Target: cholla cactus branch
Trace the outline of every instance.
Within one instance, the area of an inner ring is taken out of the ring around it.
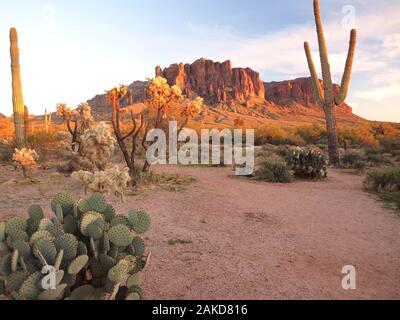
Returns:
[[[81,182],[85,189],[85,193],[88,191],[94,192],[105,193],[113,193],[117,197],[123,202],[125,201],[124,191],[128,184],[131,180],[129,173],[129,167],[121,170],[117,168],[113,168],[107,170],[93,173],[85,171],[74,172],[71,177],[76,180]]]
[[[202,111],[204,100],[203,98],[199,97],[197,97],[197,98],[188,102],[187,102],[181,115],[185,118],[183,122],[178,130],[178,137],[180,133],[185,127],[188,124],[189,120],[200,114]]]
[[[32,174],[36,166],[37,161],[39,158],[35,150],[23,148],[21,149],[15,149],[15,152],[12,159],[13,159],[16,169],[22,171],[23,175],[25,179],[30,179],[32,178]]]
[[[72,149],[76,151],[80,154],[82,151],[82,142],[80,137],[86,130],[90,128],[94,120],[91,114],[91,109],[88,103],[82,103],[78,105],[77,109],[73,110],[65,104],[57,104],[57,111],[56,115],[64,120],[66,124],[67,128],[70,133],[72,137]]]
[[[101,122],[100,124],[93,128],[87,129],[81,137],[82,151],[82,155],[88,159],[98,170],[105,171],[108,159],[114,152],[116,140],[111,134],[107,125],[105,122]]]
[[[143,127],[144,123],[143,113],[140,117],[140,124],[138,124],[135,116],[132,110],[130,110],[133,129],[128,133],[124,135],[121,131],[121,115],[127,111],[127,108],[122,109],[121,104],[122,100],[126,100],[132,105],[132,94],[130,90],[125,86],[121,86],[111,90],[107,92],[107,100],[111,103],[112,107],[112,115],[111,120],[116,138],[119,146],[123,154],[126,163],[129,169],[129,175],[133,178],[136,172],[135,163],[135,153],[137,146],[137,138]],[[126,142],[127,138],[131,138],[132,142],[132,149],[131,153],[128,152],[128,148]],[[132,179],[132,184],[135,181]]]

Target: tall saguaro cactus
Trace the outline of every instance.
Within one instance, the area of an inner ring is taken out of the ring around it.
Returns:
[[[15,28],[10,28],[10,51],[11,61],[12,83],[12,91],[13,109],[14,115],[15,133],[16,147],[19,149],[25,147],[25,139],[24,116],[24,101],[22,92],[22,88],[20,72],[19,52],[18,41],[18,37],[17,32]]]
[[[47,108],[45,108],[45,129],[48,134],[49,130],[52,120],[52,115],[50,111],[49,113]]]
[[[323,89],[321,86],[312,58],[309,44],[305,41],[304,46],[310,71],[313,84],[315,99],[318,104],[322,107],[325,113],[328,137],[329,158],[332,165],[338,165],[340,159],[339,154],[339,146],[337,130],[336,112],[336,107],[341,105],[346,99],[351,76],[352,67],[356,44],[357,33],[355,29],[351,30],[349,50],[340,90],[338,94],[334,92],[328,54],[324,34],[322,21],[320,13],[320,9],[319,0],[314,0],[314,12],[318,39],[323,81]]]

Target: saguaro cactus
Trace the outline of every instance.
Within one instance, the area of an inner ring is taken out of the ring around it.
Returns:
[[[322,18],[321,20],[319,0],[314,0],[314,12],[318,39],[323,81],[323,90],[312,59],[309,43],[305,41],[304,46],[310,71],[314,89],[315,100],[323,109],[325,113],[328,137],[329,158],[331,163],[336,166],[339,162],[339,147],[335,109],[344,102],[347,96],[356,44],[357,33],[355,29],[351,30],[349,50],[340,90],[338,94],[334,92],[332,79],[328,55],[323,29]]]
[[[29,112],[29,110],[27,106],[25,104],[24,109],[24,134],[25,143],[28,143],[28,137],[30,130]]]
[[[50,125],[51,125],[52,120],[52,116],[51,112],[49,113],[47,108],[45,108],[45,129],[47,133],[48,133]]]
[[[12,91],[13,109],[14,115],[15,133],[16,147],[21,148],[25,147],[25,139],[24,116],[24,102],[23,98],[21,81],[20,70],[19,56],[18,37],[17,32],[15,28],[10,28],[10,52],[11,60],[12,82]]]

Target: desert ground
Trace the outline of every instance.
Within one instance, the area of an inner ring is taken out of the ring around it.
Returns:
[[[318,182],[298,181],[291,184],[271,184],[234,176],[230,168],[158,166],[153,169],[157,172],[178,173],[196,178],[194,182],[176,187],[144,189],[128,195],[126,204],[121,204],[113,197],[107,198],[121,213],[126,213],[129,207],[146,210],[152,216],[152,226],[145,238],[152,257],[148,268],[143,276],[146,299],[400,299],[400,219],[396,213],[387,208],[373,195],[362,190],[363,177],[331,169],[327,180]],[[33,184],[13,183],[12,179],[21,179],[9,164],[0,167],[0,184],[1,196],[0,219],[10,214],[25,215],[29,205],[39,203],[50,216],[49,199],[60,191],[67,192],[78,198],[84,196],[82,188],[78,182],[59,174],[54,170],[39,170],[36,174],[37,182]],[[346,265],[354,265],[357,271],[357,289],[349,291],[341,289],[342,269]]]

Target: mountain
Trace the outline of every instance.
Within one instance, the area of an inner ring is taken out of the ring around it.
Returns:
[[[232,68],[231,61],[217,62],[201,58],[190,64],[175,64],[163,69],[159,65],[155,69],[155,75],[165,77],[169,84],[179,86],[187,97],[194,98],[200,95],[205,101],[205,105],[201,120],[202,124],[211,125],[231,125],[236,118],[240,117],[247,123],[264,123],[272,121],[280,121],[290,125],[297,125],[305,123],[324,123],[324,115],[322,109],[315,102],[311,78],[301,78],[278,82],[262,82],[259,73],[249,68]],[[111,108],[104,94],[95,97],[87,102],[92,106],[93,113],[97,118],[108,119]],[[364,120],[353,114],[352,108],[346,104],[337,108],[337,118],[340,123],[356,123]],[[134,103],[144,103],[145,91],[148,81],[135,81],[128,87],[133,91]],[[334,84],[334,89],[337,93],[341,86]]]
[[[312,78],[298,78],[298,79],[279,82],[272,82],[264,83],[266,95],[265,96],[266,100],[273,102],[279,105],[289,105],[294,102],[296,102],[305,106],[315,105],[316,103],[314,96],[313,89]],[[353,112],[352,108],[345,103],[338,108],[338,112],[352,114]],[[334,83],[334,92],[337,93],[340,91],[340,86]]]
[[[239,101],[243,101],[250,97],[254,97],[265,98],[265,92],[264,84],[260,78],[259,73],[249,68],[232,68],[230,60],[220,63],[202,58],[191,64],[174,64],[163,70],[158,66],[156,69],[156,76],[162,76],[167,79],[170,84],[174,84],[180,87],[185,95],[189,96],[193,93],[202,97],[206,98],[207,102],[212,104],[231,101],[234,100]]]

